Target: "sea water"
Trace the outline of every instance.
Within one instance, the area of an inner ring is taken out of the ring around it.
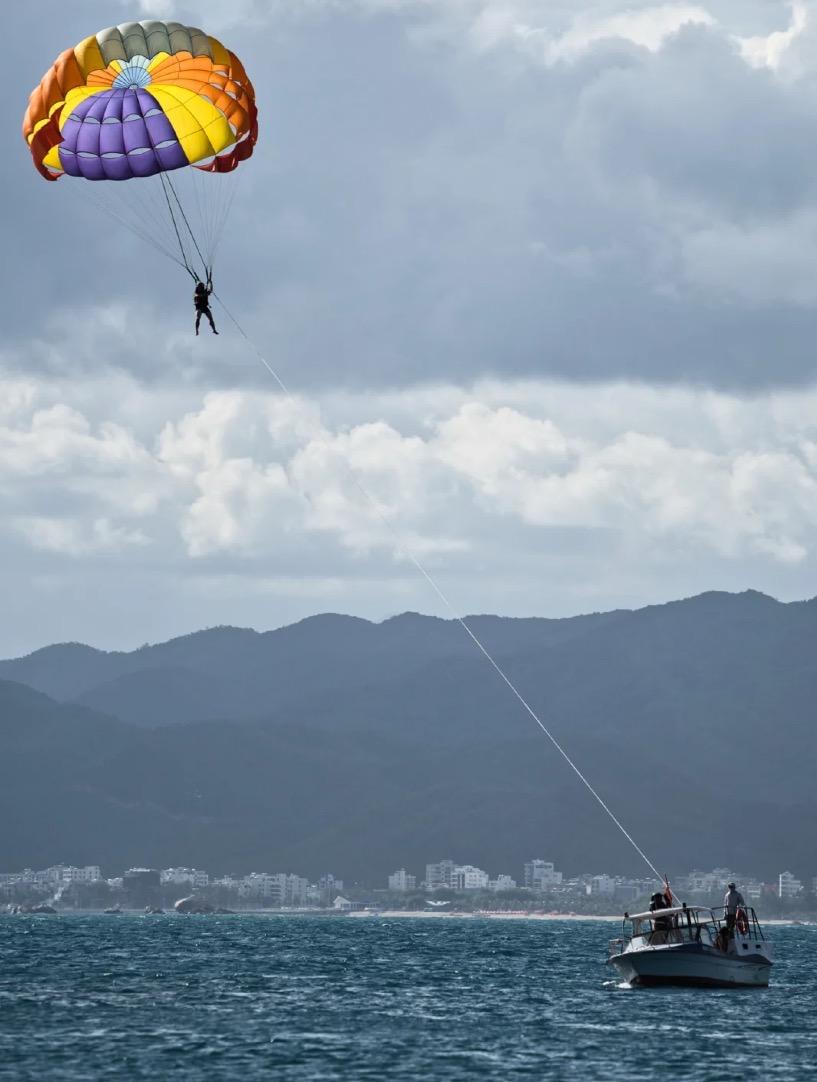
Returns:
[[[0,1078],[46,1082],[106,1079],[197,1080],[235,1080],[426,1082],[493,1079],[659,1080],[791,1080],[817,1077],[817,927],[774,928],[777,961],[768,990],[629,989],[604,964],[606,942],[618,927],[602,922],[517,920],[246,916],[61,916],[0,917]]]

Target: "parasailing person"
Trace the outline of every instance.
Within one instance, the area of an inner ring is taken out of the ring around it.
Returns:
[[[196,332],[203,314],[216,331],[210,305],[213,264],[235,193],[235,183],[227,178],[252,156],[258,136],[258,113],[253,85],[240,59],[217,39],[198,28],[175,22],[146,20],[105,28],[61,52],[31,94],[22,129],[36,170],[49,182],[69,177],[69,189],[82,191],[119,223],[185,270],[195,282]]]
[[[209,322],[213,333],[218,335],[210,305],[209,300],[213,290],[212,280],[208,280],[206,284],[199,279],[195,287],[193,298],[196,311],[195,329],[195,333],[198,337],[202,315],[206,316]]]

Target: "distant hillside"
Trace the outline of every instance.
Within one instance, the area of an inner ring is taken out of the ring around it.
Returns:
[[[14,828],[0,832],[0,869],[65,860],[123,864],[191,861],[214,870],[289,869],[374,878],[404,863],[418,871],[426,861],[450,855],[518,876],[522,860],[541,854],[571,870],[640,868],[628,846],[455,623],[409,613],[380,624],[329,614],[266,634],[221,627],[129,653],[105,653],[74,644],[48,647],[25,658],[0,663],[0,817]],[[807,876],[817,873],[813,765],[817,758],[817,601],[786,605],[749,591],[741,596],[714,593],[666,605],[565,620],[469,618],[472,625],[645,848],[670,870],[725,862],[771,875],[784,865]]]
[[[210,629],[127,653],[99,651],[76,643],[49,646],[20,659],[0,661],[0,678],[24,683],[62,701],[75,700],[141,725],[168,724],[196,720],[265,716],[272,709],[302,703],[303,695],[365,686],[366,682],[397,679],[449,658],[472,658],[473,646],[456,623],[408,613],[378,624],[352,617],[326,614],[266,633],[227,627]],[[495,652],[504,656],[565,641],[617,619],[617,612],[560,620],[472,617],[473,626]]]

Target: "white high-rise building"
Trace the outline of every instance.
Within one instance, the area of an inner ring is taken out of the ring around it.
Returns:
[[[487,872],[470,865],[456,865],[451,876],[451,885],[452,889],[461,891],[468,890],[488,889],[490,877]]]
[[[691,893],[709,894],[725,890],[729,882],[740,882],[741,876],[726,868],[718,868],[708,872],[695,870],[686,877],[685,883],[679,884],[684,886]]]
[[[238,891],[240,888],[240,880],[234,876],[230,874],[215,878],[211,881],[213,886],[225,888],[229,890],[233,890]]]
[[[778,893],[779,898],[795,898],[800,894],[803,888],[800,880],[795,878],[792,873],[787,871],[779,874]]]
[[[425,888],[428,891],[434,891],[440,889],[451,889],[453,872],[456,866],[453,861],[448,858],[439,862],[426,865]]]
[[[165,869],[160,872],[160,878],[162,883],[171,883],[177,885],[183,885],[188,884],[194,888],[199,889],[203,888],[209,885],[210,879],[208,873],[194,868],[177,867]]]
[[[74,881],[78,882],[89,883],[99,882],[102,878],[100,866],[85,866],[80,868],[74,868],[75,877]]]
[[[275,876],[265,873],[257,873],[253,872],[242,878],[239,884],[239,894],[243,897],[269,899],[276,891]]]
[[[613,896],[616,891],[616,883],[615,879],[605,874],[593,876],[587,886],[587,893],[591,895]]]
[[[524,883],[525,887],[533,890],[545,892],[563,884],[563,873],[556,870],[553,863],[539,859],[534,859],[524,864]]]
[[[268,906],[299,906],[305,904],[309,887],[308,879],[287,873],[251,873],[240,881],[238,888],[240,896],[262,898]]]
[[[290,873],[283,873],[275,875],[278,901],[278,905],[289,907],[297,907],[306,905],[309,883],[306,878]]]
[[[391,874],[388,878],[388,890],[395,892],[408,892],[416,889],[416,876],[408,874],[403,868]]]
[[[97,866],[86,866],[82,867],[57,865],[34,873],[35,881],[43,885],[59,886],[74,883],[92,883],[101,880],[101,869]]]

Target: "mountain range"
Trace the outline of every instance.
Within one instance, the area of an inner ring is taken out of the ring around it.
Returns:
[[[107,652],[79,644],[51,645],[0,667],[0,870],[54,863],[101,863],[110,874],[129,865],[194,864],[212,871],[288,870],[314,876],[325,871],[375,883],[400,865],[422,874],[424,863],[449,856],[519,878],[523,861],[539,855],[567,871],[645,871],[637,854],[456,622],[408,613],[379,623],[329,613],[266,633],[221,626],[130,652]],[[755,591],[740,594],[710,593],[668,604],[562,619],[470,617],[466,621],[653,862],[669,871],[726,864],[771,877],[786,867],[804,876],[817,875],[815,767],[817,760],[817,600],[784,604]]]

